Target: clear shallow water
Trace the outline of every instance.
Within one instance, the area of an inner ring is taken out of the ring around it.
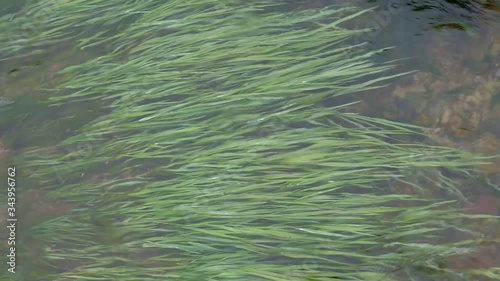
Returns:
[[[379,3],[381,7],[361,21],[360,27],[365,23],[379,29],[369,36],[374,49],[390,45],[397,46],[393,52],[387,52],[387,59],[410,58],[400,62],[400,69],[406,70],[417,69],[420,73],[399,79],[383,90],[362,95],[363,102],[358,111],[374,116],[415,124],[434,129],[427,134],[429,138],[423,141],[454,147],[488,155],[494,155],[500,153],[500,88],[498,83],[500,76],[500,16],[497,2],[493,1],[369,1]],[[481,182],[470,180],[462,181],[460,186],[470,201],[466,205],[472,213],[499,214],[500,194],[488,185],[500,186],[500,161],[494,160],[493,164],[480,168],[487,181]],[[500,264],[500,255],[497,250],[499,246],[494,243],[485,247],[480,254],[470,256],[456,262],[456,266],[462,268],[479,268],[494,264]],[[392,9],[390,3],[402,3],[398,9]],[[485,99],[478,99],[481,94]],[[471,107],[466,103],[472,101]]]
[[[371,48],[376,49],[391,46],[397,47],[380,56],[380,61],[410,58],[399,62],[400,66],[397,71],[419,69],[427,75],[406,77],[392,82],[388,88],[360,96],[365,102],[354,109],[367,114],[444,130],[438,137],[429,133],[429,141],[487,153],[500,150],[494,138],[490,137],[482,138],[486,132],[498,136],[495,130],[498,110],[498,90],[493,90],[490,101],[478,102],[473,110],[464,109],[481,115],[479,123],[468,124],[462,121],[458,125],[442,121],[444,108],[456,105],[457,109],[449,114],[460,117],[462,105],[459,96],[468,97],[482,85],[473,79],[477,76],[487,79],[495,79],[498,51],[494,50],[498,40],[498,12],[475,4],[465,5],[460,2],[392,1],[369,2],[357,1],[358,5],[370,7],[376,4],[381,6],[373,12],[350,22],[353,27],[379,27],[374,33],[368,33],[359,38],[360,42],[368,39]],[[16,111],[21,110],[26,114],[17,115],[15,120],[2,117],[0,124],[1,139],[6,149],[12,154],[26,146],[48,144],[64,137],[67,133],[85,122],[84,116],[92,117],[95,106],[90,104],[87,108],[55,107],[49,111],[38,105],[37,100],[51,95],[43,90],[48,85],[57,83],[56,71],[86,58],[99,55],[99,50],[91,50],[84,56],[74,57],[70,49],[58,47],[48,50],[36,50],[32,53],[0,64],[0,82],[7,98],[16,101]],[[68,204],[45,198],[44,192],[33,192],[22,195],[31,207],[24,210],[24,216],[31,217],[31,223],[66,213],[69,209]],[[482,184],[466,181],[463,187],[469,189],[471,212],[498,213],[498,197]],[[69,113],[80,115],[81,124],[73,121],[62,122],[50,127],[50,132],[41,132],[37,126],[40,119],[55,119]],[[489,254],[456,266],[480,266],[487,260],[498,261],[498,254]],[[290,1],[290,8],[324,5],[330,1]],[[493,182],[497,181],[498,165],[494,165],[486,173]],[[0,156],[2,166],[8,165],[8,152]],[[32,245],[35,252],[42,245]],[[416,87],[423,84],[423,89]],[[488,108],[487,114],[483,108]]]

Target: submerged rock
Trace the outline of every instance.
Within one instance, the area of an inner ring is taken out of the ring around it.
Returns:
[[[500,84],[497,80],[500,76],[497,66],[493,67],[486,73],[480,75],[468,67],[465,62],[466,58],[482,64],[486,57],[500,52],[496,50],[498,44],[493,45],[489,40],[485,40],[473,51],[467,51],[456,44],[457,38],[452,38],[452,33],[444,33],[441,37],[435,36],[430,39],[426,47],[427,61],[436,72],[421,72],[414,74],[410,83],[406,85],[399,85],[392,91],[392,98],[398,100],[398,104],[404,104],[404,101],[410,101],[416,113],[414,123],[429,128],[426,132],[429,138],[441,145],[462,146],[465,139],[469,139],[471,144],[483,133],[488,132],[487,126],[482,125],[487,119],[490,124],[493,120],[497,121],[499,117],[495,110],[492,115],[493,100],[500,88]],[[478,45],[469,39],[467,45]]]

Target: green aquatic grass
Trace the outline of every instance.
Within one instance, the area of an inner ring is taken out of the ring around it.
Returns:
[[[340,43],[360,32],[342,28],[342,23],[361,13],[337,7],[284,11],[280,1],[154,1],[64,1],[53,7],[54,14],[40,25],[41,32],[35,37],[3,44],[0,50],[13,53],[21,48],[38,47],[78,39],[79,48],[105,47],[103,55],[82,64],[66,68],[61,74],[64,81],[47,103],[55,108],[71,103],[100,102],[104,113],[52,147],[26,147],[18,161],[38,183],[51,190],[50,195],[74,203],[75,207],[71,213],[39,224],[32,229],[32,236],[45,244],[45,251],[40,261],[55,269],[49,280],[372,280],[474,280],[476,275],[496,277],[495,269],[463,271],[451,270],[447,263],[450,256],[470,253],[481,241],[474,229],[460,223],[468,218],[457,209],[462,196],[449,174],[469,174],[471,165],[481,163],[483,159],[452,149],[399,141],[400,136],[417,135],[417,127],[349,113],[352,104],[327,105],[341,97],[380,87],[391,79],[406,73],[388,74],[395,65],[372,63],[372,57],[382,51],[367,51],[364,46],[338,47]],[[51,2],[33,0],[22,10],[37,13],[38,8]],[[451,196],[444,201],[431,197],[440,188]],[[414,187],[413,194],[401,194],[398,183]],[[0,27],[30,19],[16,16],[10,23],[3,18]],[[468,238],[452,240],[449,235],[458,233]],[[94,26],[100,27],[92,36],[85,33]]]

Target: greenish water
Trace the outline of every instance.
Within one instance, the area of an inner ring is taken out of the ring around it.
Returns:
[[[341,24],[356,29],[380,25],[376,33],[362,33],[341,43],[346,46],[368,41],[361,53],[391,46],[395,48],[373,55],[377,64],[398,59],[396,68],[384,69],[390,75],[419,69],[423,75],[410,74],[383,82],[389,86],[350,96],[335,96],[330,89],[382,77],[379,72],[353,71],[360,79],[340,78],[327,71],[328,66],[319,60],[295,75],[285,67],[291,56],[331,60],[329,50],[336,46],[325,32],[313,38],[325,41],[325,47],[292,41],[283,53],[250,43],[237,35],[261,37],[259,26],[262,14],[245,11],[228,21],[241,29],[228,27],[233,36],[216,33],[208,20],[205,36],[214,36],[214,41],[179,37],[171,29],[152,32],[138,25],[129,27],[142,13],[99,21],[105,10],[96,11],[95,23],[75,27],[75,35],[88,41],[39,42],[18,52],[2,52],[0,84],[5,105],[0,106],[1,168],[14,165],[18,168],[19,226],[17,231],[19,272],[8,280],[129,280],[355,280],[459,280],[446,270],[465,271],[468,275],[476,270],[492,268],[492,277],[498,260],[498,219],[462,217],[456,208],[465,208],[468,214],[498,215],[498,161],[474,174],[464,174],[465,164],[458,153],[425,146],[435,144],[490,156],[499,151],[497,125],[499,115],[497,73],[498,51],[498,14],[492,6],[460,7],[459,3],[441,2],[425,9],[402,1],[351,2],[364,8],[379,4],[380,8]],[[404,134],[409,128],[392,127],[388,122],[350,117],[344,111],[429,127],[440,133]],[[326,7],[330,2],[284,1],[282,6],[268,8],[267,13],[307,10]],[[305,20],[299,24],[289,23],[290,30],[315,30],[317,22]],[[310,69],[319,69],[325,72],[313,85],[303,86],[294,79],[315,79],[317,74]],[[171,18],[196,17],[187,5]],[[44,28],[29,24],[21,36],[33,36]],[[471,242],[478,253],[463,253],[457,248]],[[443,259],[444,252],[461,253],[462,258]],[[214,10],[213,21],[224,19],[225,11]],[[154,42],[155,37],[168,41],[170,31],[179,41]],[[334,107],[357,100],[362,102],[339,110]],[[393,145],[418,141],[423,145],[400,147]],[[318,18],[319,23],[326,24],[337,16]],[[440,205],[446,200],[457,200],[450,208]],[[476,233],[470,237],[457,229],[463,228]],[[284,66],[283,73],[264,65]],[[80,48],[91,42],[104,40],[101,44]],[[210,8],[194,5],[200,14]],[[223,36],[242,41],[234,45]],[[282,28],[284,17],[273,22]],[[397,229],[400,233],[386,232],[387,227]],[[119,55],[91,60],[115,52]],[[241,93],[234,89],[246,89],[253,94]],[[185,52],[194,56],[179,60]],[[47,8],[58,4],[47,0]],[[154,46],[162,46],[154,57]],[[233,61],[233,50],[241,51]],[[86,62],[79,68],[65,68]],[[3,49],[11,41],[2,40]],[[21,7],[8,7],[7,13]],[[138,32],[121,35],[124,30]],[[454,225],[443,229],[444,222]]]

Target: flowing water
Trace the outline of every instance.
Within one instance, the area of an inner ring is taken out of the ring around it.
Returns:
[[[415,73],[391,81],[387,87],[355,96],[362,102],[351,108],[355,111],[369,115],[426,127],[425,134],[419,141],[453,147],[491,156],[500,152],[500,40],[500,7],[498,1],[443,1],[406,0],[364,1],[359,0],[343,1],[316,0],[312,1],[288,1],[290,9],[322,7],[333,2],[340,6],[347,4],[376,9],[345,24],[350,27],[374,29],[353,38],[349,45],[369,41],[369,48],[374,50],[390,46],[396,47],[379,55],[379,61],[398,60],[398,67],[395,71],[420,70]],[[101,50],[97,48],[74,52],[70,46],[61,45],[48,48],[35,49],[0,61],[0,170],[5,171],[15,153],[28,146],[40,146],[56,143],[77,128],[100,114],[99,103],[79,104],[77,108],[67,104],[46,108],[37,102],[50,96],[51,92],[46,90],[57,84],[60,78],[58,71],[100,55]],[[54,218],[71,210],[71,203],[48,198],[45,189],[35,187],[26,192],[19,192],[19,215],[24,221],[19,227],[20,238],[30,244],[30,253],[19,253],[26,256],[18,263],[33,264],[27,256],[35,256],[48,246],[30,240],[28,229],[38,221]],[[470,213],[498,215],[500,207],[500,162],[494,159],[491,165],[480,167],[481,179],[457,179],[468,200],[463,205]],[[454,261],[454,267],[476,269],[500,264],[500,246],[497,242],[484,245],[481,251]],[[2,13],[17,11],[21,2],[0,1],[5,8]],[[40,120],[53,120],[53,124],[44,131]],[[37,185],[28,178],[20,179],[18,185]],[[0,236],[2,243],[0,248],[4,253],[6,233],[1,229]],[[4,207],[0,211],[0,222],[5,223],[6,211]],[[500,229],[488,229],[488,233],[496,233],[497,240]],[[71,115],[79,117],[66,120],[59,117]],[[405,192],[403,187],[393,187],[400,192]]]

